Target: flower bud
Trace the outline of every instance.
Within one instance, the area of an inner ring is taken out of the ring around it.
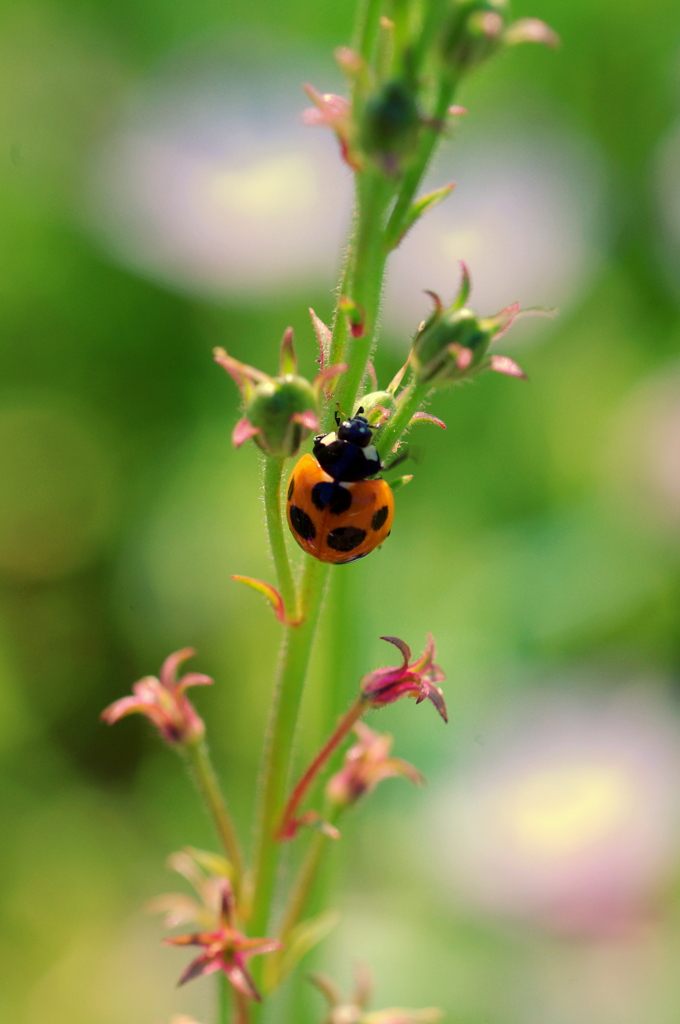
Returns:
[[[260,383],[255,386],[251,399],[245,408],[245,417],[256,431],[252,436],[260,448],[268,454],[288,458],[296,453],[304,439],[317,425],[317,400],[311,383],[296,374],[287,374]]]
[[[442,40],[442,51],[445,61],[458,72],[467,72],[494,54],[502,45],[508,4],[507,0],[455,0],[444,29]]]
[[[361,405],[364,414],[371,425],[378,425],[388,419],[394,412],[396,408],[396,403],[394,395],[389,391],[384,390],[369,393],[361,398]]]
[[[487,354],[491,342],[509,328],[520,312],[518,304],[513,304],[491,317],[481,318],[465,305],[470,289],[470,280],[467,268],[463,263],[463,277],[458,295],[450,307],[445,309],[439,297],[430,292],[435,303],[435,309],[427,322],[422,325],[413,343],[410,360],[418,383],[441,386],[461,380],[483,370],[490,369],[512,376],[525,377],[523,372],[509,357],[491,356]]]
[[[399,172],[401,163],[414,151],[421,120],[413,91],[405,81],[396,79],[386,82],[380,87],[379,91],[367,100],[361,126],[361,148],[367,154],[375,158],[387,174],[395,174]]]
[[[282,338],[279,376],[273,377],[232,357],[222,348],[214,349],[214,358],[230,375],[238,386],[242,396],[245,415],[237,422],[232,435],[233,444],[238,448],[251,437],[263,451],[269,455],[284,458],[295,455],[301,443],[310,433],[319,429],[318,408],[321,395],[328,382],[346,369],[344,363],[323,368],[312,383],[297,374],[297,362],[294,349],[292,328],[287,328]]]

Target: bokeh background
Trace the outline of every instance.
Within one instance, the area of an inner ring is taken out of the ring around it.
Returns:
[[[392,780],[347,821],[336,855],[341,923],[320,954],[327,969],[348,988],[352,961],[369,961],[376,975],[376,1005],[440,1005],[457,1024],[669,1024],[680,1014],[680,152],[680,8],[675,0],[517,0],[515,14],[544,17],[563,37],[560,52],[519,47],[470,79],[459,99],[469,109],[431,173],[434,183],[459,182],[451,198],[412,233],[392,264],[378,374],[383,386],[399,366],[427,306],[421,288],[453,295],[461,256],[471,263],[476,309],[489,314],[510,302],[561,308],[557,320],[520,324],[501,346],[529,372],[529,384],[491,375],[432,401],[449,430],[418,426],[415,482],[399,493],[396,525],[388,545],[363,562],[336,570],[306,705],[301,756],[319,728],[367,670],[390,659],[378,636],[396,633],[420,651],[428,628],[436,636],[452,721],[446,728],[428,706],[399,705],[372,719],[430,779],[424,792]],[[304,371],[313,374],[315,353],[307,306],[327,318],[351,189],[331,136],[301,126],[302,82],[339,87],[330,52],[350,36],[353,4],[329,0],[169,1],[7,2],[0,9],[1,154],[0,403],[0,1017],[16,1024],[161,1024],[180,1012],[211,1019],[211,982],[173,988],[186,955],[160,947],[161,925],[141,910],[148,897],[176,887],[163,862],[184,843],[209,848],[215,840],[180,766],[140,719],[107,729],[97,714],[174,649],[191,644],[217,685],[196,695],[237,817],[247,835],[279,629],[261,600],[228,580],[233,572],[268,578],[256,451],[229,447],[237,409],[235,388],[210,358],[213,345],[273,371],[282,330],[293,324]]]

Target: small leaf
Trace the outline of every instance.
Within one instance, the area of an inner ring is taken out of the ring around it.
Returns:
[[[412,481],[414,475],[408,474],[398,478],[388,483],[390,487],[394,492]]]
[[[184,847],[186,851],[201,868],[209,875],[226,877],[231,880],[233,877],[233,867],[230,861],[220,854],[191,847]]]
[[[167,893],[154,898],[146,903],[144,907],[145,912],[151,914],[164,914],[164,926],[169,929],[195,922],[204,927],[209,927],[213,922],[212,916],[200,902],[189,895],[176,893]]]
[[[327,909],[314,917],[298,924],[284,939],[286,946],[276,965],[277,978],[275,984],[280,984],[300,962],[306,954],[323,940],[336,926],[340,919],[339,913],[332,909]]]
[[[319,367],[323,371],[330,356],[331,341],[332,335],[330,328],[317,316],[314,310],[310,307],[309,312],[319,347]]]
[[[406,361],[389,384],[387,389],[391,394],[395,394],[402,381],[410,362],[410,354]]]
[[[236,581],[240,582],[253,589],[265,596],[272,606],[278,621],[285,625],[296,625],[297,621],[288,621],[286,617],[284,602],[278,591],[271,585],[259,580],[250,577],[239,575],[232,575],[231,578]]]
[[[445,430],[447,429],[446,424],[440,419],[430,414],[423,411],[419,411],[414,414],[409,423],[410,425],[417,422],[429,422],[434,424]]]
[[[313,388],[318,401],[322,390],[326,393],[327,398],[331,399],[330,392],[329,383],[348,369],[348,364],[344,363],[340,363],[325,367],[317,376],[313,383]]]
[[[468,266],[462,259],[460,263],[462,273],[461,282],[458,293],[451,308],[456,309],[460,309],[464,307],[470,294],[471,286],[471,279]]]
[[[280,375],[295,374],[297,369],[297,359],[294,348],[294,336],[292,327],[288,327],[284,333],[281,344],[280,369]]]
[[[456,182],[451,182],[421,197],[412,204],[407,212],[404,220],[401,225],[400,235],[389,245],[391,249],[396,248],[408,232],[423,215],[435,207],[450,195],[455,186]]]

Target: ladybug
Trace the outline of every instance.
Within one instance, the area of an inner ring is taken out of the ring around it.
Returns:
[[[389,536],[394,514],[394,501],[391,487],[381,478],[374,478],[384,468],[372,441],[372,429],[360,408],[355,416],[342,422],[336,413],[337,431],[317,436],[314,441],[313,454],[304,454],[294,468],[289,479],[287,495],[287,519],[295,540],[307,553],[324,562],[345,564],[366,556]]]

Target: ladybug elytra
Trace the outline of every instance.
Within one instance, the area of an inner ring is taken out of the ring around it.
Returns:
[[[287,519],[295,540],[307,553],[324,562],[343,564],[362,558],[384,542],[390,532],[394,513],[394,501],[391,488],[384,480],[374,476],[383,469],[379,455],[372,443],[372,428],[360,410],[353,418],[338,423],[337,431],[315,437],[313,453],[301,456],[289,478],[287,496]]]

